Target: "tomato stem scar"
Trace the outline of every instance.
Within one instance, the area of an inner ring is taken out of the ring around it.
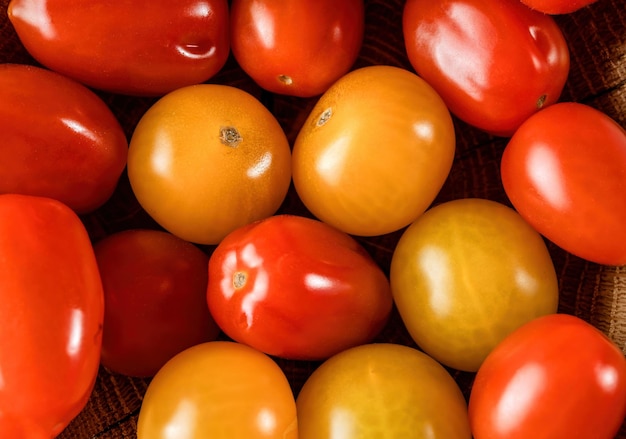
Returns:
[[[328,122],[328,121],[332,116],[333,112],[331,107],[330,109],[330,107],[325,110],[322,113],[318,119],[316,124],[318,127],[323,125]]]
[[[547,95],[543,94],[545,95],[540,96],[537,101],[536,104],[537,108],[540,109],[543,107],[547,98]]]
[[[245,285],[247,281],[247,274],[244,272],[235,272],[232,278],[233,286],[235,289],[239,289],[245,286]]]
[[[230,127],[220,127],[220,141],[225,145],[231,147],[237,147],[242,140],[243,140],[240,134],[236,128],[228,126]]]
[[[286,85],[290,85],[294,82],[293,81],[291,77],[287,75],[282,74],[278,76],[279,83],[280,82]]]

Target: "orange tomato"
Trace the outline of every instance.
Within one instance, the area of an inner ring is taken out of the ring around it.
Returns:
[[[159,100],[146,112],[137,125],[130,141],[128,161],[128,176],[136,198],[149,215],[165,229],[183,239],[200,244],[216,244],[228,233],[238,227],[274,214],[285,197],[291,180],[290,148],[284,132],[274,116],[252,95],[235,87],[213,84],[202,84],[177,89]]]
[[[307,208],[319,219],[351,234],[365,236],[379,235],[395,231],[409,224],[424,212],[439,192],[450,171],[455,150],[455,133],[451,116],[439,95],[424,81],[412,72],[398,67],[378,65],[356,69],[337,81],[319,99],[297,136],[293,150],[293,178],[296,191]]]

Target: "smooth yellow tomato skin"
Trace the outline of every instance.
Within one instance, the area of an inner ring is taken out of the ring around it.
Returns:
[[[397,439],[416,438],[449,439],[471,439],[466,401],[456,382],[443,366],[430,357],[416,349],[406,346],[387,343],[363,345],[349,349],[333,356],[316,369],[305,383],[297,398],[300,439]]]
[[[234,87],[216,84],[200,84],[175,90],[158,100],[143,116],[135,128],[129,145],[128,174],[132,189],[139,203],[153,219],[168,231],[185,240],[201,244],[216,244],[228,233],[238,227],[274,214],[286,196],[291,180],[291,152],[285,133],[273,115],[252,95]]]
[[[394,300],[405,326],[416,343],[427,353],[445,365],[456,369],[473,372],[477,370],[488,353],[507,335],[518,327],[536,317],[557,312],[558,302],[558,282],[551,256],[541,236],[512,209],[498,202],[481,199],[459,199],[440,204],[427,211],[403,233],[394,251],[390,269],[390,279]]]
[[[144,398],[138,420],[137,439],[229,439],[238,438],[255,439],[294,439],[298,438],[295,400],[286,377],[280,368],[270,357],[245,345],[227,341],[215,341],[196,345],[178,354],[163,366],[150,383]]]
[[[296,191],[307,208],[319,219],[353,235],[372,236],[390,233],[408,225],[427,209],[442,187],[451,169],[455,151],[455,133],[451,116],[441,98],[426,82],[410,71],[397,67],[378,65],[354,70],[340,79],[325,92],[314,107],[298,134],[293,149],[293,180]]]

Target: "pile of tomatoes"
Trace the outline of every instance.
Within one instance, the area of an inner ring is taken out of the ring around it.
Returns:
[[[593,264],[626,265],[626,130],[595,107],[560,100],[570,70],[570,51],[553,14],[572,13],[594,1],[532,0],[409,0],[398,4],[404,48],[380,48],[404,52],[407,66],[379,64],[359,58],[366,35],[364,0],[274,2],[267,0],[184,0],[180,2],[91,2],[69,6],[61,0],[10,0],[5,12],[31,63],[0,63],[0,321],[0,437],[36,439],[58,437],[86,406],[102,366],[109,373],[149,380],[137,421],[137,438],[354,438],[358,437],[507,438],[614,438],[626,416],[626,360],[620,348],[602,332],[577,316],[559,313],[559,281],[546,241]],[[461,124],[507,140],[499,168],[507,203],[475,197],[436,202],[453,169]],[[131,209],[116,213],[119,229],[102,230],[91,220],[125,192]],[[297,389],[283,365],[285,361],[308,363],[312,371]],[[393,244],[385,261],[373,258],[364,242],[386,236]],[[102,96],[120,96],[135,122],[124,125]],[[384,336],[394,320],[408,333],[402,344]],[[466,395],[453,376],[455,371],[471,375],[471,388]],[[276,96],[287,96],[292,106],[278,110],[270,104]],[[228,65],[236,65],[240,76],[220,76]]]

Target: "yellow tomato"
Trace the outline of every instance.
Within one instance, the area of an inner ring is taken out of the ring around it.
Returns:
[[[414,221],[431,204],[443,185],[450,171],[455,151],[455,134],[451,116],[439,95],[424,81],[412,72],[398,67],[377,65],[357,69],[341,78],[322,95],[302,127],[295,141],[293,152],[293,178],[296,191],[307,208],[318,218],[350,234],[365,236],[379,235],[398,230]]]
[[[400,345],[382,343],[357,346],[344,351],[330,358],[314,371],[302,388],[297,399],[299,439],[391,439],[424,438],[471,439],[466,401],[456,382],[443,366],[427,355],[413,348]]]
[[[137,439],[294,439],[298,438],[295,400],[286,377],[278,365],[268,356],[245,345],[227,341],[215,341],[196,345],[176,355],[161,368],[149,385],[142,404],[138,420]]]
[[[390,278],[393,297],[404,324],[414,340],[425,352],[449,367],[472,372],[477,370],[488,353],[507,335],[521,325],[539,316],[556,312],[558,304],[558,283],[551,257],[541,236],[512,209],[494,201],[479,199],[460,199],[441,204],[427,211],[403,233],[393,253],[390,271]]]
[[[231,86],[212,84],[201,84],[178,89],[161,98],[144,114],[135,129],[129,146],[128,175],[134,194],[141,205],[154,220],[167,230],[183,239],[200,244],[216,244],[228,233],[238,227],[273,214],[284,200],[291,180],[291,153],[285,133],[275,118],[256,98],[244,91]]]

